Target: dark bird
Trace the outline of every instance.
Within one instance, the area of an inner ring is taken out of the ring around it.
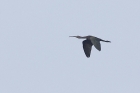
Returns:
[[[83,44],[83,49],[85,53],[85,55],[89,58],[91,53],[92,45],[94,45],[97,50],[101,51],[101,46],[100,41],[106,42],[110,42],[112,41],[107,41],[93,36],[88,35],[90,36],[82,36],[84,37],[80,36],[68,36],[71,37],[75,37],[79,39],[87,39],[82,42]]]

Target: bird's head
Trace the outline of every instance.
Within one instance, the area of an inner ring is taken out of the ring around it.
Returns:
[[[71,37],[81,38],[81,36],[68,36]]]

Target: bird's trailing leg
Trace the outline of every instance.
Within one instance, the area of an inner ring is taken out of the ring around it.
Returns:
[[[100,41],[106,42],[110,42],[111,44],[111,41],[105,40],[100,39]]]

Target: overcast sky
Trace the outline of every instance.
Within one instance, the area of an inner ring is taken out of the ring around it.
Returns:
[[[0,93],[140,93],[140,0],[1,0],[0,3]],[[82,35],[80,36],[92,35],[101,38],[105,40],[110,40],[110,43],[101,42],[102,47],[102,51],[96,50],[93,46],[90,58],[87,58],[84,53],[82,46],[82,42],[83,40],[75,38],[70,38],[69,35]]]

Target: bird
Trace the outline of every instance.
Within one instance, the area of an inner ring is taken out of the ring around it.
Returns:
[[[82,42],[83,46],[83,49],[86,56],[88,59],[90,57],[92,46],[94,45],[95,48],[99,51],[101,51],[101,46],[100,41],[107,42],[111,43],[111,41],[105,40],[102,39],[94,36],[89,35],[87,36],[68,36],[71,37],[75,37],[79,39],[87,39]]]

